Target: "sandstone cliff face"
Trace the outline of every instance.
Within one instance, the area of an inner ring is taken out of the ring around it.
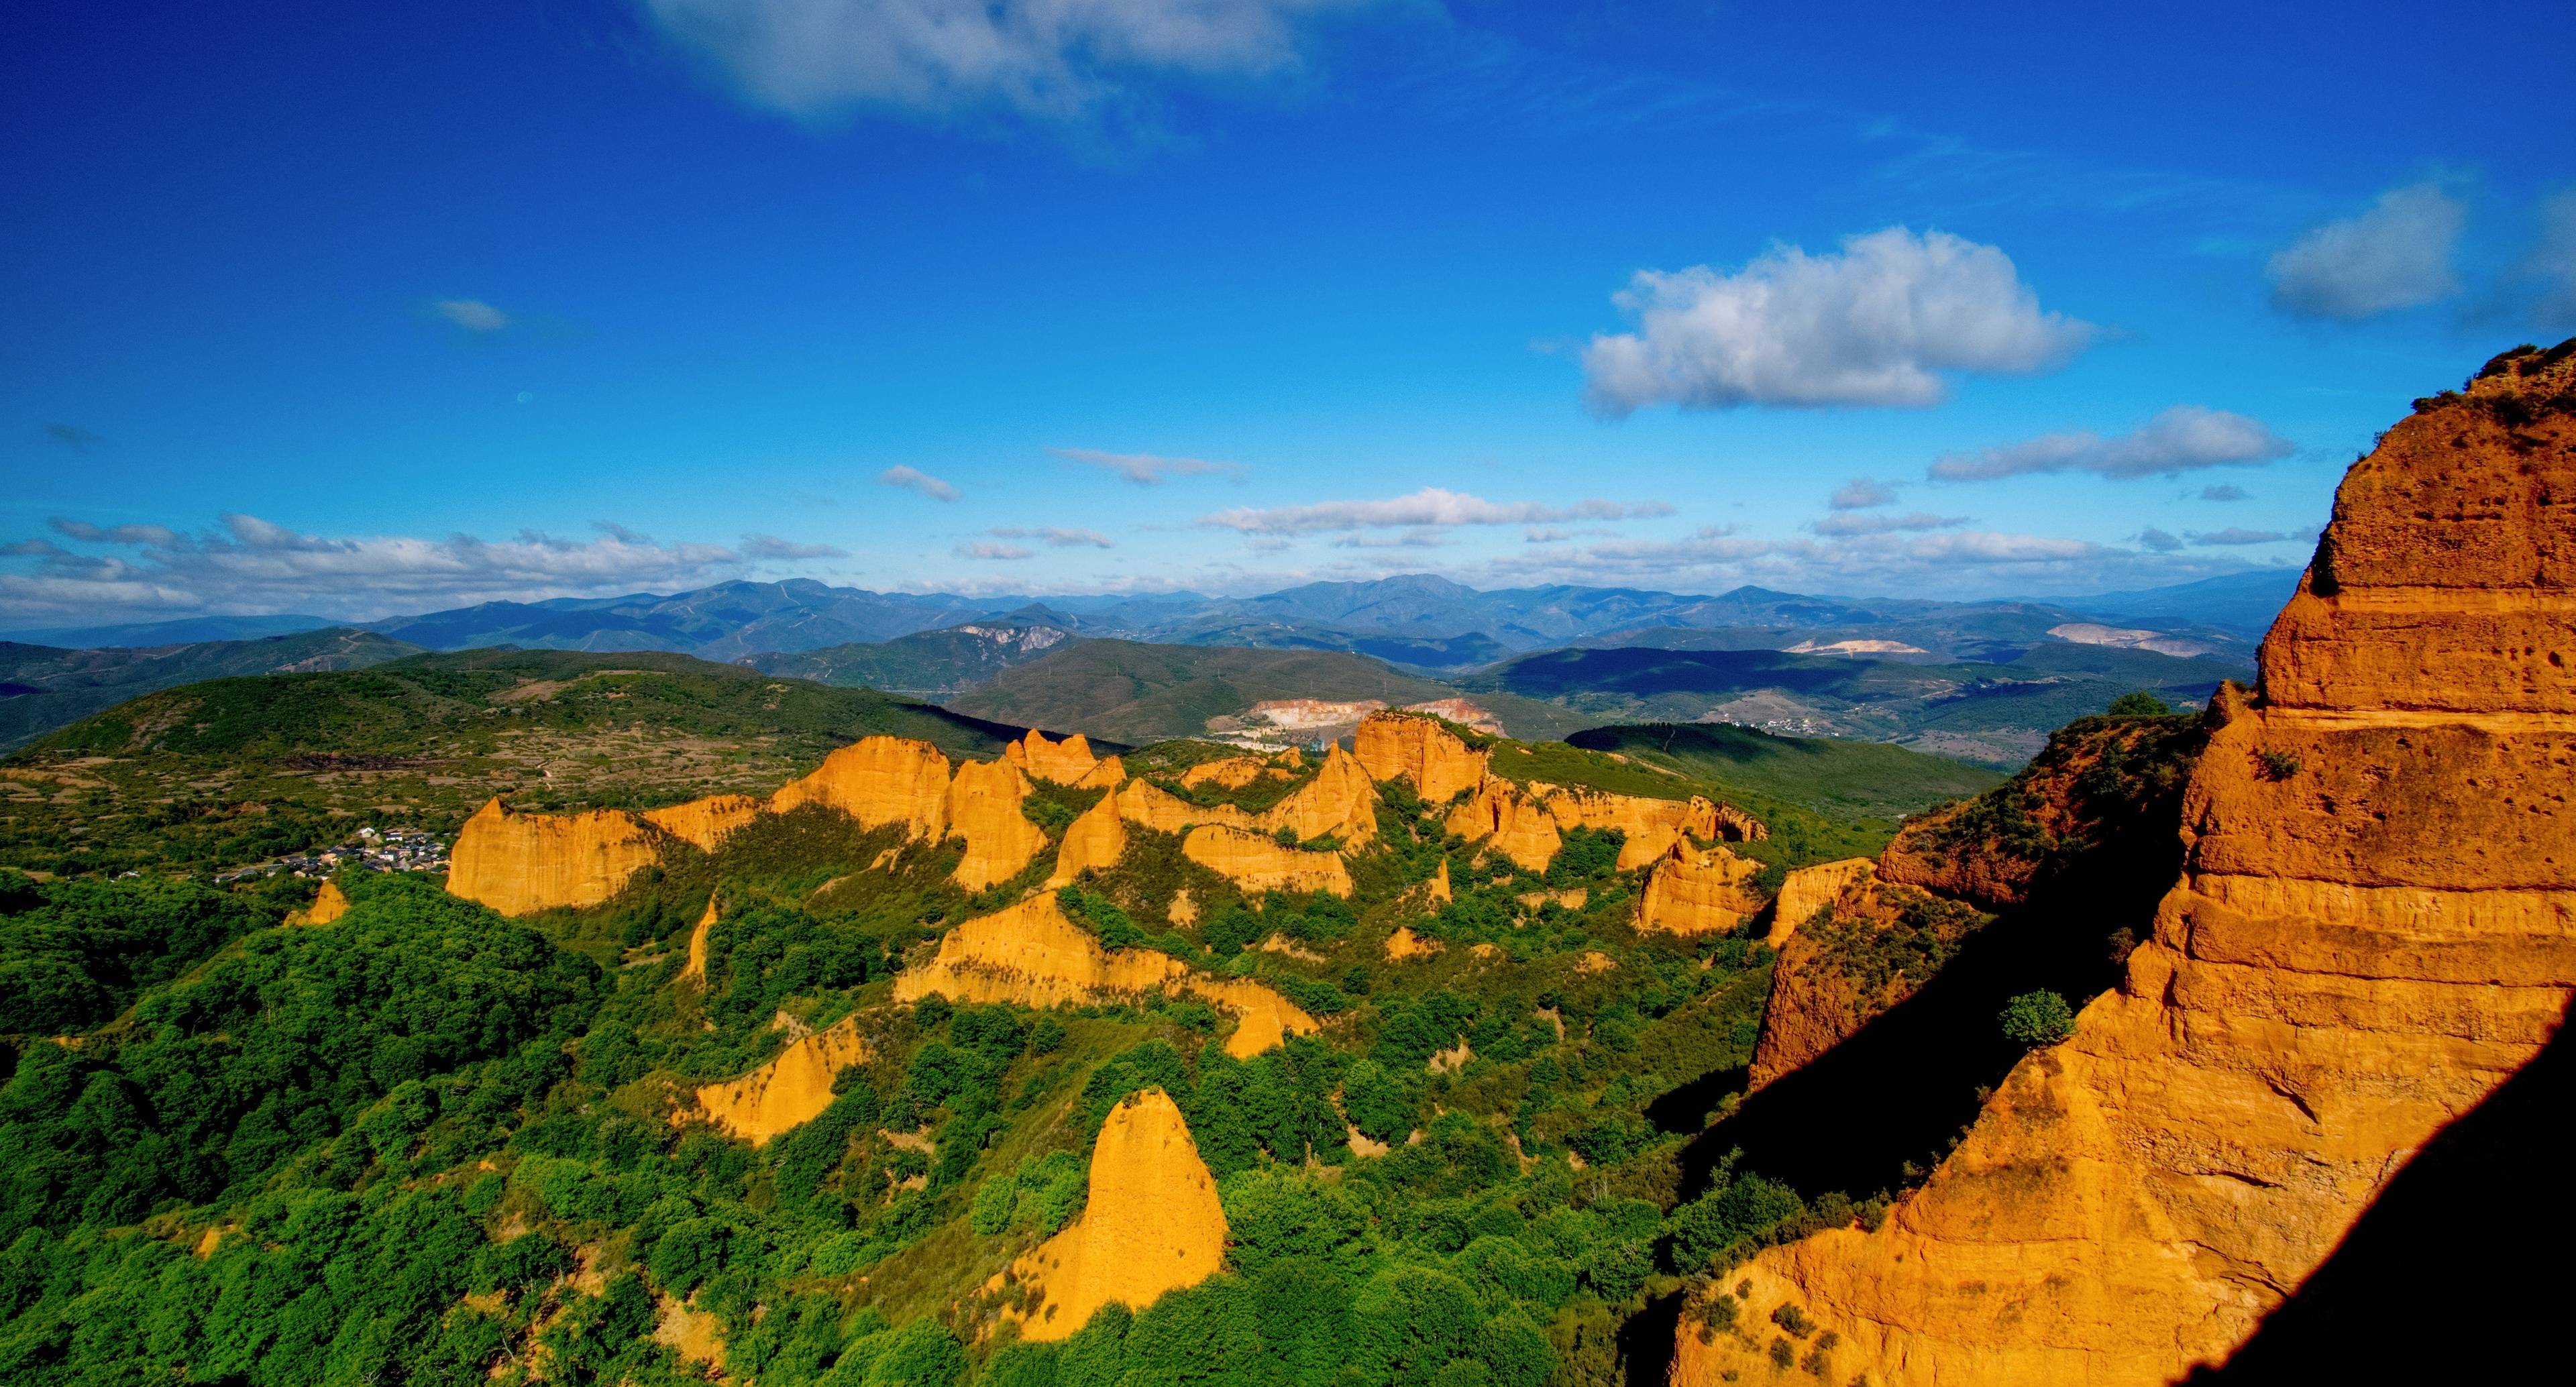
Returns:
[[[1739,812],[1696,795],[1687,800],[1660,800],[1534,782],[1526,788],[1563,830],[1579,827],[1622,832],[1625,840],[1617,864],[1620,870],[1634,870],[1665,856],[1686,834],[1704,843],[1766,837],[1764,826]]]
[[[1766,1252],[1734,1277],[1751,1284],[1735,1323],[1760,1327],[1785,1302],[1840,1336],[1830,1376],[1887,1383],[2166,1383],[2229,1355],[2316,1267],[2416,1150],[2540,1052],[2576,990],[2576,708],[2566,679],[2576,572],[2576,426],[2566,409],[2576,370],[2564,356],[2536,374],[2523,357],[2400,423],[2345,478],[2317,560],[2262,650],[2265,698],[2224,697],[2184,798],[2185,866],[2119,988],[2084,1008],[2074,1038],[2019,1063],[1956,1150],[1876,1233],[1840,1229]],[[1686,1320],[1672,1373],[1680,1384],[1765,1380],[1767,1338],[1717,1330],[1705,1344]]]
[[[1071,1337],[1103,1306],[1114,1302],[1139,1311],[1167,1292],[1197,1284],[1219,1271],[1228,1230],[1212,1175],[1202,1161],[1177,1105],[1161,1089],[1149,1089],[1121,1102],[1107,1117],[1093,1152],[1086,1209],[1074,1223],[1013,1265],[1010,1276],[1031,1289],[1020,1333],[1031,1341],[1052,1342]]]
[[[1747,888],[1760,866],[1719,846],[1700,849],[1675,841],[1656,864],[1646,880],[1641,906],[1639,928],[1688,935],[1733,932],[1760,910],[1761,903]]]
[[[1208,807],[1197,806],[1144,780],[1132,780],[1116,793],[1117,811],[1126,821],[1162,832],[1179,834],[1199,824],[1222,824],[1250,831],[1255,824],[1251,816],[1231,804]]]
[[[925,742],[880,735],[870,737],[832,752],[815,772],[783,787],[770,798],[770,810],[783,813],[808,803],[837,808],[867,827],[902,826],[911,837],[936,839],[945,836],[949,821],[950,763],[945,755]]]
[[[1021,811],[1029,786],[1019,767],[1006,760],[987,762],[968,761],[959,766],[948,792],[952,830],[966,840],[967,850],[952,877],[970,892],[1010,879],[1027,866],[1045,847],[1044,832]]]
[[[1874,879],[1877,867],[1875,860],[1855,857],[1788,871],[1774,902],[1772,925],[1764,943],[1779,950],[1791,936],[1855,884]]]
[[[1471,841],[1487,841],[1490,848],[1530,871],[1543,871],[1562,845],[1562,837],[1554,817],[1511,782],[1495,776],[1482,782],[1473,796],[1457,806],[1444,821],[1445,829]]]
[[[285,923],[315,925],[331,923],[347,913],[351,903],[336,881],[326,879],[310,906],[290,914]]]
[[[730,1133],[758,1147],[817,1116],[832,1103],[832,1081],[842,1069],[863,1062],[870,1052],[852,1017],[791,1042],[776,1058],[740,1079],[699,1088],[695,1096],[709,1118]]]
[[[634,873],[656,861],[658,855],[650,834],[633,817],[619,810],[602,810],[564,816],[512,815],[495,797],[465,822],[454,844],[447,890],[456,895],[482,903],[509,917],[560,907],[583,907],[599,904],[623,888]]]
[[[718,795],[664,808],[646,811],[641,816],[644,821],[707,852],[713,852],[728,835],[751,822],[760,812],[760,801],[741,795]]]
[[[1321,891],[1346,897],[1354,891],[1352,881],[1338,853],[1304,851],[1280,846],[1276,841],[1257,833],[1220,824],[1207,824],[1191,830],[1181,844],[1184,855],[1220,874],[1245,891],[1254,893],[1274,889],[1300,892]]]
[[[1407,777],[1425,802],[1434,806],[1445,805],[1458,794],[1477,788],[1485,779],[1489,753],[1472,748],[1435,720],[1428,717],[1380,713],[1362,719],[1354,736],[1355,755],[1372,779],[1382,782]]]
[[[1315,1019],[1267,987],[1251,981],[1218,979],[1196,974],[1180,961],[1153,949],[1106,949],[1089,930],[1065,917],[1053,894],[1035,896],[993,915],[966,922],[949,931],[932,960],[897,975],[895,1000],[909,1002],[935,994],[960,1002],[1006,1002],[1038,1008],[1133,1001],[1149,993],[1197,995],[1238,1018],[1224,1048],[1241,1059],[1277,1046],[1286,1036],[1316,1031]]]
[[[1952,950],[1987,919],[1972,908],[1901,885],[1880,883],[1872,873],[1849,873],[1835,896],[1782,941],[1760,1036],[1748,1073],[1748,1094],[1809,1063],[1923,987],[1944,965]]]
[[[1046,885],[1050,891],[1075,882],[1086,871],[1112,869],[1126,850],[1127,834],[1114,796],[1105,794],[1093,807],[1080,815],[1069,825],[1059,845],[1056,865]]]
[[[1086,737],[1078,732],[1059,742],[1051,741],[1040,731],[1031,728],[1023,739],[1006,747],[1004,757],[1034,778],[1068,786],[1078,784],[1097,767],[1097,761]]]
[[[1181,773],[1180,780],[1186,786],[1213,784],[1226,789],[1242,789],[1264,779],[1289,779],[1294,772],[1276,759],[1246,755],[1221,758],[1192,766]]]
[[[708,960],[708,944],[710,931],[719,918],[716,900],[711,896],[704,912],[693,928],[687,943],[685,962],[679,981],[704,985]]]
[[[1096,761],[1091,770],[1074,783],[1077,788],[1105,788],[1113,791],[1126,782],[1127,777],[1122,758],[1113,755]]]
[[[1263,815],[1259,826],[1269,829],[1288,828],[1301,842],[1331,835],[1347,847],[1362,845],[1374,838],[1377,830],[1375,785],[1357,759],[1336,744],[1329,749],[1316,777]]]

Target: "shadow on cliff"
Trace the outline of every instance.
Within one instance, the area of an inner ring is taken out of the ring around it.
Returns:
[[[2149,935],[2156,905],[2180,874],[2181,848],[2172,823],[2141,822],[2111,851],[2100,851],[1961,940],[1949,962],[1918,990],[1798,1070],[1777,1078],[1696,1139],[1684,1156],[1684,1194],[1695,1194],[1730,1151],[1742,1149],[1741,1168],[1788,1182],[1810,1198],[1831,1190],[1862,1198],[1910,1184],[1905,1165],[1927,1173],[1980,1108],[1980,1090],[1999,1084],[2025,1050],[2002,1035],[1998,1018],[2010,998],[2039,989],[2056,991],[2076,1007],[2119,981],[2111,936],[2126,928],[2134,939]]]
[[[2204,1387],[2295,1381],[2408,1382],[2454,1381],[2519,1368],[2551,1357],[2555,1317],[2564,1312],[2568,1279],[2560,1259],[2576,1235],[2576,1212],[2565,1196],[2568,1114],[2576,1111],[2576,1045],[2563,1030],[2541,1054],[2476,1108],[2444,1129],[2401,1171],[2314,1276],[2270,1316],[2224,1368],[2198,1370],[2186,1381]]]

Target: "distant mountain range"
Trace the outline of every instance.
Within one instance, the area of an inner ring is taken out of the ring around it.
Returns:
[[[138,696],[184,684],[243,675],[351,670],[421,653],[419,648],[370,632],[336,628],[243,640],[219,640],[141,648],[73,649],[0,641],[0,752]]]

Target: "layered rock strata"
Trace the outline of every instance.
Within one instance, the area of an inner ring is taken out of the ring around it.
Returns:
[[[1411,782],[1417,794],[1429,805],[1444,806],[1461,793],[1474,790],[1485,780],[1489,753],[1472,748],[1433,717],[1382,713],[1365,717],[1354,734],[1354,753],[1371,778],[1381,782],[1404,778]]]
[[[833,1026],[798,1037],[769,1062],[741,1078],[695,1090],[699,1106],[716,1125],[758,1147],[821,1114],[833,1101],[832,1082],[843,1069],[866,1061],[870,1050],[856,1028],[856,1017],[847,1017]]]
[[[1773,918],[1764,942],[1777,950],[1800,928],[1833,903],[1848,887],[1875,878],[1877,863],[1872,859],[1854,857],[1788,871],[1773,904]]]
[[[1067,828],[1059,846],[1055,867],[1046,885],[1052,890],[1077,881],[1086,871],[1104,871],[1114,867],[1126,850],[1127,833],[1114,796],[1106,794],[1090,809],[1078,816]]]
[[[1731,933],[1760,911],[1763,902],[1748,889],[1761,866],[1720,846],[1699,848],[1675,841],[1655,863],[1643,890],[1639,921],[1640,928],[1684,935]]]
[[[1046,845],[1045,833],[1022,812],[1030,783],[1018,766],[1006,760],[987,762],[968,761],[959,766],[949,787],[949,811],[953,831],[965,840],[966,851],[952,877],[970,892],[1011,879],[1031,863]]]
[[[632,816],[619,810],[596,810],[567,816],[511,814],[496,796],[467,820],[454,843],[447,889],[453,894],[485,904],[503,915],[518,916],[558,907],[584,907],[599,904],[619,892],[638,871],[658,861],[659,852],[651,834]]]
[[[762,809],[759,801],[743,795],[721,795],[702,798],[679,805],[644,812],[640,817],[647,823],[708,852],[714,852],[725,838],[754,820]]]
[[[2416,1151],[2536,1056],[2561,1025],[2576,979],[2576,505],[2576,352],[2570,346],[2493,362],[2464,396],[2426,400],[2346,475],[2315,561],[2261,650],[2262,697],[2224,693],[2184,797],[2184,869],[2117,988],[2083,1008],[2072,1040],[2030,1054],[1993,1095],[1964,1141],[1876,1232],[1842,1228],[1765,1252],[1725,1279],[1747,1286],[1727,1329],[1683,1322],[1671,1379],[1682,1384],[1769,1380],[1769,1325],[1782,1304],[1839,1338],[1825,1365],[1834,1382],[2164,1384],[2227,1357],[2314,1271]]]
[[[1346,898],[1353,893],[1353,882],[1338,852],[1308,852],[1284,846],[1262,834],[1220,824],[1210,824],[1191,829],[1181,844],[1184,856],[1212,870],[1245,891],[1256,893],[1274,889],[1296,892],[1325,892]]]
[[[1109,1113],[1093,1150],[1086,1207],[1074,1223],[1015,1263],[1006,1275],[1028,1289],[1021,1309],[1009,1312],[1026,1340],[1058,1342],[1073,1335],[1101,1308],[1113,1302],[1140,1311],[1167,1292],[1198,1284],[1221,1269],[1228,1229],[1214,1179],[1201,1158],[1178,1106],[1158,1087],[1125,1099]]]

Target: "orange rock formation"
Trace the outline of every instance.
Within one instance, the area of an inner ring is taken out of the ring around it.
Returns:
[[[711,853],[725,838],[757,817],[761,807],[759,801],[743,795],[718,795],[664,808],[646,811],[641,815],[643,821]]]
[[[447,888],[453,894],[483,903],[504,915],[517,916],[557,907],[581,907],[599,904],[623,888],[634,873],[653,863],[658,855],[651,836],[636,819],[620,810],[600,810],[563,816],[511,814],[496,796],[466,821],[454,845]]]
[[[2074,1038],[2019,1063],[1958,1148],[1876,1233],[1840,1229],[1767,1251],[1729,1278],[1751,1283],[1735,1323],[1762,1327],[1784,1302],[1840,1336],[1830,1379],[1882,1384],[2162,1384],[2231,1355],[2269,1310],[2297,1290],[2416,1151],[2541,1051],[2576,990],[2576,768],[2576,463],[2576,424],[2561,401],[2576,384],[2576,361],[2527,355],[2490,365],[2463,398],[2429,401],[2347,474],[2314,563],[2261,649],[2262,697],[2223,693],[2184,799],[2185,868],[2118,988],[2083,1008]],[[1684,1323],[1672,1374],[1679,1385],[1771,1380],[1761,1342]]]
[[[697,1102],[713,1121],[733,1135],[759,1146],[819,1115],[832,1102],[832,1082],[841,1070],[868,1059],[869,1049],[857,1030],[855,1017],[849,1017],[824,1030],[808,1034],[790,1043],[778,1056],[742,1078],[697,1089]]]
[[[1312,1033],[1318,1026],[1311,1016],[1258,982],[1207,978],[1168,955],[1150,949],[1107,949],[1091,932],[1066,917],[1053,895],[1037,895],[993,915],[962,923],[945,935],[934,958],[897,976],[894,992],[897,1001],[916,1001],[932,993],[963,1002],[1008,1002],[1037,1008],[1130,1001],[1149,993],[1188,993],[1202,997],[1236,1016],[1239,1023],[1225,1045],[1229,1053],[1244,1058],[1276,1046],[1286,1035]]]
[[[1075,882],[1085,870],[1107,870],[1115,865],[1126,849],[1127,834],[1114,796],[1106,794],[1089,810],[1080,815],[1069,825],[1060,844],[1055,868],[1046,885],[1050,890]]]
[[[1219,1271],[1228,1229],[1212,1175],[1202,1161],[1176,1103],[1160,1089],[1148,1089],[1121,1102],[1106,1118],[1092,1155],[1086,1208],[1077,1221],[1015,1263],[1009,1275],[1031,1289],[1025,1312],[1013,1312],[1025,1339],[1048,1343],[1072,1336],[1102,1307],[1114,1302],[1139,1311],[1167,1292],[1197,1284]]]
[[[1115,795],[1120,816],[1129,822],[1167,833],[1180,833],[1200,824],[1221,824],[1249,830],[1255,824],[1251,816],[1231,805],[1204,807],[1193,804],[1142,779],[1128,782]]]
[[[1122,758],[1112,755],[1096,762],[1091,770],[1075,783],[1077,788],[1103,788],[1114,790],[1124,783],[1127,778]]]
[[[1182,842],[1183,855],[1218,873],[1249,893],[1277,889],[1292,891],[1322,891],[1346,897],[1353,892],[1352,880],[1338,853],[1304,851],[1280,846],[1276,841],[1258,833],[1221,824],[1209,824],[1192,829]]]
[[[1471,841],[1490,840],[1490,847],[1530,871],[1543,871],[1563,844],[1556,818],[1512,782],[1495,776],[1482,782],[1474,796],[1457,806],[1443,822],[1447,830]]]
[[[1877,863],[1871,858],[1844,859],[1789,871],[1774,902],[1773,921],[1764,942],[1776,949],[1853,884],[1874,878]]]
[[[1416,715],[1376,713],[1361,720],[1354,738],[1356,758],[1375,781],[1409,778],[1418,794],[1430,805],[1444,805],[1459,794],[1476,788],[1485,780],[1488,753],[1471,747],[1433,718]]]
[[[839,809],[866,827],[901,826],[913,837],[936,839],[945,836],[949,821],[950,764],[946,756],[927,743],[878,734],[833,751],[816,771],[779,789],[769,801],[770,810],[783,813],[808,803]]]
[[[1098,764],[1086,737],[1078,732],[1059,742],[1050,741],[1042,732],[1031,728],[1022,739],[1005,747],[1004,757],[1034,778],[1068,786],[1080,783]]]
[[[1685,800],[1655,799],[1531,782],[1524,793],[1541,804],[1562,829],[1581,827],[1622,832],[1625,840],[1617,864],[1620,870],[1634,870],[1665,856],[1686,834],[1704,842],[1757,839],[1767,836],[1767,829],[1746,815],[1697,795]]]
[[[678,980],[703,985],[706,977],[709,933],[719,917],[716,899],[711,896],[701,918],[695,925],[687,943],[685,964]]]
[[[1288,779],[1294,773],[1271,758],[1251,756],[1231,756],[1201,763],[1182,772],[1180,779],[1184,785],[1195,786],[1212,783],[1227,789],[1241,789],[1263,779]]]
[[[1418,935],[1407,926],[1400,925],[1391,933],[1384,946],[1384,954],[1389,961],[1398,962],[1437,955],[1445,948],[1439,941],[1426,939]]]
[[[1373,840],[1377,830],[1375,785],[1358,759],[1336,744],[1330,747],[1316,776],[1261,817],[1259,826],[1268,829],[1288,828],[1301,841],[1332,835],[1348,848]]]
[[[969,761],[959,765],[948,792],[952,830],[965,839],[968,848],[952,877],[970,892],[1013,878],[1045,848],[1045,833],[1021,811],[1030,785],[1019,767],[1006,759],[989,762]]]
[[[1689,935],[1732,932],[1761,909],[1761,902],[1746,891],[1746,885],[1760,870],[1759,864],[1737,856],[1720,845],[1702,849],[1675,841],[1649,874],[1641,903],[1640,928]]]
[[[285,923],[316,925],[327,924],[346,914],[352,903],[335,881],[326,878],[311,905],[290,914]]]

